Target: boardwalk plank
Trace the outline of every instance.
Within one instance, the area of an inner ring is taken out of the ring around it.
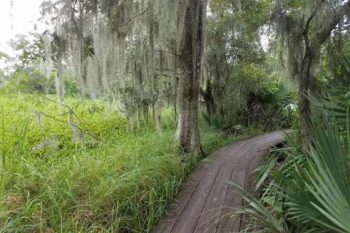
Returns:
[[[240,215],[234,214],[234,210],[238,210],[242,205],[243,201],[242,197],[237,194],[233,189],[232,187],[228,187],[227,193],[219,222],[218,228],[216,232],[232,232],[235,226],[239,228],[240,220]],[[231,182],[236,184],[240,186],[240,187],[244,187],[246,170],[242,169],[238,170],[234,169],[231,178]],[[232,207],[236,207],[233,210]]]
[[[155,229],[154,228],[153,232],[158,233],[170,233],[187,204],[203,176],[209,165],[207,164],[201,163],[195,171],[189,178],[188,180],[183,186],[181,191],[177,197],[173,202],[173,203],[168,206],[168,210],[166,214]]]
[[[218,233],[239,232],[244,224],[245,217],[233,213],[243,207],[243,200],[230,186],[228,180],[248,190],[252,184],[252,178],[251,174],[259,165],[270,147],[284,141],[285,136],[283,132],[275,132],[240,141],[234,144],[225,147],[218,150],[206,159],[199,163],[199,166],[184,184],[176,199],[168,207],[166,214],[152,232],[157,233]]]
[[[194,229],[202,212],[203,208],[212,189],[214,182],[218,175],[220,168],[219,166],[211,166],[204,175],[194,193],[178,220],[172,232],[173,233],[184,233],[193,232]]]
[[[232,173],[234,167],[226,166],[221,166],[220,171],[214,184],[212,191],[209,196],[206,203],[201,215],[194,232],[197,233],[215,232],[217,227],[218,221],[220,218],[222,207],[224,204],[225,199]]]

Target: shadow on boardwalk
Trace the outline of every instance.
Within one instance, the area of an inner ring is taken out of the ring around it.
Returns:
[[[220,149],[201,162],[197,168],[186,182],[173,203],[168,206],[167,212],[159,224],[153,231],[153,233],[220,233],[239,232],[242,224],[242,216],[232,214],[237,210],[242,207],[243,201],[241,197],[235,193],[233,189],[229,187],[229,183],[233,182],[247,189],[251,187],[251,173],[258,167],[269,148],[285,141],[285,134],[280,131],[259,136],[238,142]]]

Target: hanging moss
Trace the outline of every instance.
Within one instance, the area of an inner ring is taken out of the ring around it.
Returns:
[[[131,118],[139,111],[156,106],[156,112],[160,112],[165,103],[165,98],[168,94],[169,88],[174,89],[176,85],[177,73],[177,66],[178,50],[182,36],[183,15],[186,1],[159,0],[130,0],[126,1],[116,0],[90,0],[82,1],[60,0],[58,5],[53,4],[49,14],[56,32],[66,39],[69,46],[66,53],[72,63],[68,64],[73,70],[83,95],[93,98],[110,98],[119,104],[121,109]],[[176,98],[172,98],[174,102]]]

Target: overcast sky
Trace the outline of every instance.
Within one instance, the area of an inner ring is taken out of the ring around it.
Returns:
[[[37,20],[40,16],[40,11],[39,6],[43,0],[13,0],[14,5],[11,9],[11,0],[0,0],[0,50],[7,53],[11,53],[11,49],[9,47],[7,42],[17,34],[26,34],[29,32],[34,32],[34,25]]]

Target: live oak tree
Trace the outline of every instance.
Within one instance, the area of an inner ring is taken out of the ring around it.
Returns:
[[[266,76],[260,68],[265,65],[265,55],[261,43],[261,26],[266,23],[269,15],[268,9],[273,9],[272,18],[276,26],[274,32],[281,38],[283,54],[287,54],[290,74],[299,83],[299,105],[303,139],[306,146],[310,140],[310,129],[307,123],[310,113],[308,95],[314,91],[319,58],[324,44],[338,24],[345,20],[350,8],[350,1],[340,0],[218,0],[210,0],[209,16],[207,17],[207,0],[55,0],[42,2],[43,20],[49,24],[50,46],[51,59],[57,71],[56,80],[57,98],[59,106],[63,100],[63,69],[72,70],[84,97],[109,99],[127,116],[130,130],[135,126],[140,127],[142,118],[147,125],[152,111],[157,130],[162,133],[161,114],[162,108],[172,106],[174,115],[178,114],[176,136],[179,148],[186,153],[191,153],[198,156],[202,153],[198,128],[199,100],[204,100],[208,115],[219,113],[226,119],[236,120],[232,110],[236,107],[230,102],[232,89],[227,88],[236,84],[233,79],[241,74],[236,70],[240,63],[249,68],[251,64],[260,64],[256,71]],[[206,19],[208,23],[208,47],[206,43]],[[206,47],[207,58],[204,51]]]
[[[198,126],[199,96],[199,88],[204,59],[206,7],[207,2],[202,0],[157,0],[153,1],[147,0],[114,1],[106,0],[58,0],[44,2],[42,6],[43,15],[49,16],[49,21],[54,30],[51,35],[60,35],[52,40],[57,45],[61,44],[59,38],[64,38],[64,50],[58,50],[61,46],[57,46],[57,52],[55,58],[61,59],[63,51],[71,62],[67,68],[73,69],[82,93],[92,98],[109,98],[126,114],[129,121],[129,127],[132,131],[135,120],[138,127],[142,116],[147,123],[150,109],[153,113],[156,128],[161,132],[161,111],[166,102],[171,103],[178,114],[178,128],[176,133],[178,144],[183,152],[201,155],[201,150]]]
[[[181,46],[181,67],[183,71],[183,75],[180,78],[178,89],[178,103],[179,107],[178,124],[176,135],[180,148],[186,153],[190,153],[199,157],[202,153],[198,125],[199,100],[200,86],[200,80],[203,73],[203,69],[205,41],[205,25],[207,4],[206,0],[190,0],[186,2],[185,19],[185,23],[183,27],[183,34]]]
[[[53,35],[53,39],[51,43],[51,52],[52,56],[51,57],[55,65],[56,72],[55,77],[56,90],[57,100],[57,104],[60,110],[62,107],[64,100],[64,76],[63,78],[64,72],[64,68],[63,63],[64,55],[66,48],[66,41],[60,36],[56,33],[54,34]]]
[[[210,0],[209,7],[211,13],[207,18],[206,74],[203,80],[201,92],[205,104],[207,115],[220,116],[225,120],[225,124],[229,125],[234,114],[238,112],[240,107],[245,105],[245,97],[241,88],[232,83],[232,76],[237,73],[241,66],[247,64],[263,64],[265,55],[260,42],[260,38],[261,34],[260,30],[262,26],[266,24],[270,5],[266,1],[246,0]]]
[[[288,62],[290,73],[293,79],[297,80],[299,89],[298,99],[301,127],[301,136],[304,150],[311,141],[311,130],[309,125],[310,117],[310,103],[309,98],[310,94],[314,92],[316,87],[316,78],[322,46],[330,36],[332,32],[337,26],[350,12],[350,1],[322,0],[308,0],[290,1],[278,0],[274,2],[274,11],[272,16],[277,25],[277,33],[280,37],[283,45],[286,45],[286,49],[288,53]]]

